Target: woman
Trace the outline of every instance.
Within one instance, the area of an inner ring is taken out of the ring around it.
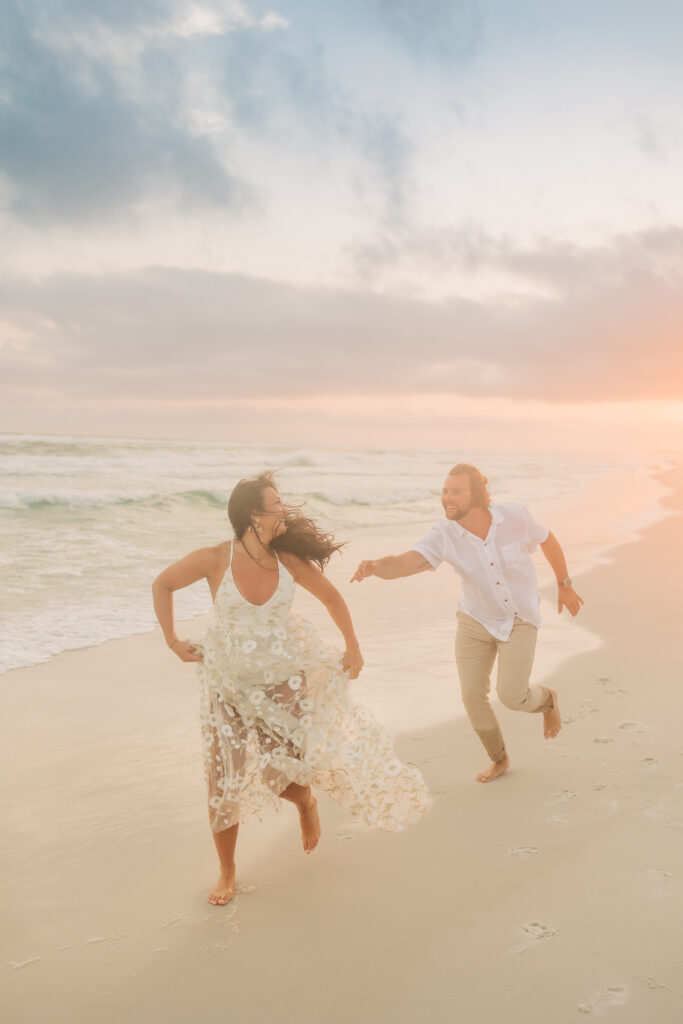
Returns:
[[[155,610],[169,647],[183,661],[199,663],[204,764],[209,794],[209,815],[220,865],[219,879],[209,895],[209,902],[222,906],[232,898],[235,880],[235,849],[240,820],[284,799],[296,805],[299,813],[304,851],[310,854],[321,836],[314,782],[363,822],[396,831],[420,819],[433,802],[418,771],[397,761],[391,740],[366,709],[350,700],[347,681],[358,677],[363,661],[346,602],[321,571],[340,545],[297,510],[284,506],[269,473],[238,482],[229,499],[228,512],[235,540],[196,551],[165,569],[153,584]],[[173,592],[206,577],[214,600],[213,620],[201,644],[177,638],[173,622]],[[321,643],[307,622],[289,614],[297,583],[323,603],[346,642],[343,656]]]

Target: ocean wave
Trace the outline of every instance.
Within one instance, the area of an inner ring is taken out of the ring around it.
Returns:
[[[315,467],[323,464],[320,459],[315,457],[312,453],[304,452],[297,452],[284,455],[280,455],[274,460],[278,467],[284,468],[297,467]]]
[[[56,490],[40,493],[24,490],[7,491],[0,496],[0,509],[11,510],[30,510],[43,511],[51,508],[78,509],[103,509],[116,506],[133,506],[170,510],[179,506],[192,506],[223,509],[227,506],[228,490],[222,492],[198,488],[183,491],[157,492],[141,492],[126,494],[102,490]],[[313,503],[340,508],[387,506],[409,507],[426,502],[433,504],[438,492],[425,489],[386,491],[370,490],[366,492],[356,489],[352,492],[322,490],[307,492],[300,492],[292,497],[285,495],[285,500],[290,500],[294,503]]]
[[[345,494],[337,494],[321,491],[315,491],[302,497],[306,500],[310,500],[337,507],[354,507],[397,506],[402,507],[411,506],[425,502],[433,505],[438,492],[421,489],[413,491],[402,490],[393,492],[389,491]]]
[[[225,508],[227,495],[206,490],[197,489],[182,492],[158,493],[140,493],[133,495],[123,495],[111,492],[97,491],[59,491],[37,494],[33,492],[7,492],[0,497],[0,509],[13,510],[45,510],[49,508],[84,509],[100,509],[116,506],[144,506],[169,509],[180,504]]]

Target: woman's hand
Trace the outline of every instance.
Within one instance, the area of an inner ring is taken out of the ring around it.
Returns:
[[[195,647],[191,642],[176,638],[172,643],[167,646],[184,662],[196,662],[204,660],[202,652]]]
[[[356,644],[347,647],[343,656],[342,663],[343,670],[348,671],[351,680],[358,678],[360,672],[364,663],[359,646]]]

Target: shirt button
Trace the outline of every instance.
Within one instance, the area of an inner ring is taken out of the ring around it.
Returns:
[[[493,568],[494,564],[495,563],[490,563],[490,567],[491,565]]]
[[[496,581],[496,585],[500,585],[500,581]]]

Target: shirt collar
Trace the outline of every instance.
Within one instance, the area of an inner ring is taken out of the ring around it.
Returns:
[[[497,504],[491,502],[488,507],[492,518],[492,525],[499,525],[504,519],[503,515]],[[472,533],[455,520],[448,520],[451,525],[458,533],[461,537],[468,536]]]

